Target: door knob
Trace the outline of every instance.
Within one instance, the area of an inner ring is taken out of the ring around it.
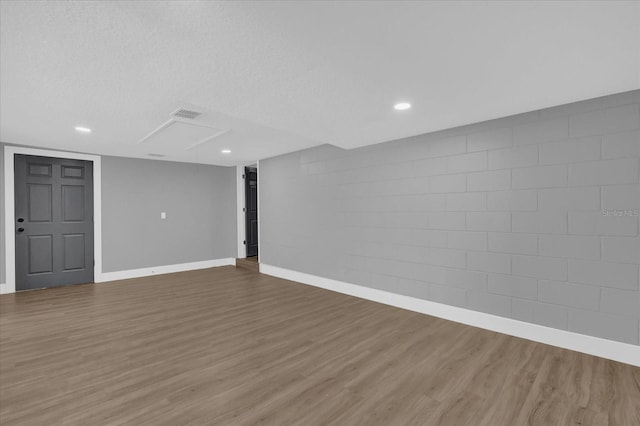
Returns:
[[[22,233],[24,230],[25,229],[21,227],[17,229],[17,231],[18,233]]]
[[[18,217],[17,222],[21,223],[24,222],[24,218],[19,218]]]

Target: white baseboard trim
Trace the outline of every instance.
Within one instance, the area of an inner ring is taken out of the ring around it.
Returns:
[[[221,259],[216,259],[212,260],[161,266],[129,270],[110,272],[103,273],[95,277],[95,282],[97,283],[149,276],[154,275],[188,271],[223,266],[235,265],[235,258],[225,258]]]
[[[9,286],[5,283],[0,283],[0,294],[7,294],[12,292],[10,291],[9,290]]]
[[[609,359],[636,366],[640,366],[640,346],[618,342],[538,325],[425,300],[321,277],[260,263],[260,272],[277,277],[385,304],[408,310],[425,314],[501,333]]]

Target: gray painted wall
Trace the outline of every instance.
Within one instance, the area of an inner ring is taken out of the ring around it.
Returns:
[[[235,168],[112,157],[102,157],[103,251],[103,271],[108,272],[225,258],[235,258],[237,250],[236,233],[236,183]],[[167,220],[160,219],[160,211],[167,212]]]
[[[235,168],[113,157],[102,157],[103,272],[108,272],[234,257],[237,253],[236,228],[236,191]],[[0,247],[0,282],[5,282],[4,251],[4,174],[2,158],[4,147],[0,145]],[[167,219],[160,220],[160,211],[167,212]]]
[[[325,145],[260,162],[261,259],[262,263],[537,324],[638,345],[640,338],[640,302],[639,279],[640,246],[638,211],[640,207],[639,162],[640,138],[640,91],[633,91],[348,151]]]
[[[4,202],[5,198],[4,189],[4,144],[0,143],[0,283],[5,283],[5,238],[4,234],[5,230],[5,211]]]

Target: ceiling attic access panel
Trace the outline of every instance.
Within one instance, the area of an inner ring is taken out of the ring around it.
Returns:
[[[138,143],[148,146],[150,151],[167,155],[176,154],[193,149],[210,141],[227,132],[227,130],[219,128],[206,124],[176,120],[171,120],[166,123],[139,141]]]

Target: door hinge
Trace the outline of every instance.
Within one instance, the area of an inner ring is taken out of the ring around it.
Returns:
[[[245,212],[246,212],[246,208],[243,208],[242,211]]]
[[[244,179],[246,178],[244,173],[242,176],[243,180]]]
[[[247,244],[246,240],[244,240],[243,243],[245,246]]]

